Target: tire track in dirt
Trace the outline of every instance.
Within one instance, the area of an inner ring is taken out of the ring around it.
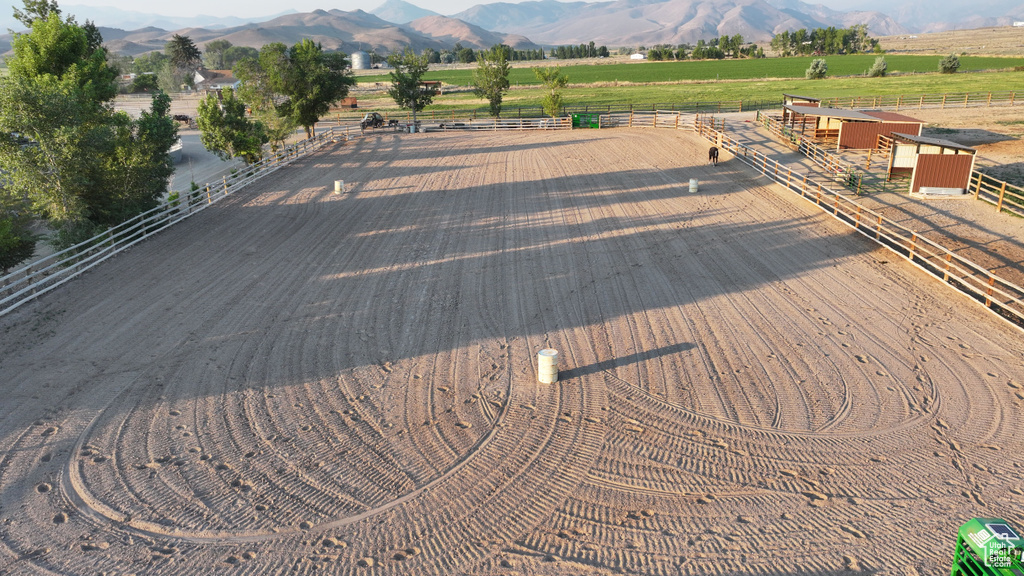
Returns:
[[[878,252],[728,160],[717,168],[697,165],[707,145],[682,132],[621,130],[540,134],[385,135],[330,149],[289,167],[167,234],[167,241],[145,243],[36,304],[40,314],[58,308],[51,334],[31,338],[2,364],[22,392],[50,384],[54,399],[23,398],[18,405],[46,417],[4,419],[0,425],[0,510],[29,510],[0,525],[0,571],[69,573],[131,570],[159,575],[222,568],[244,573],[424,574],[625,572],[651,574],[768,573],[785,563],[801,572],[939,570],[951,522],[983,505],[1014,522],[1023,486],[1006,468],[1021,445],[1012,417],[1024,393],[1009,375],[1022,372],[1020,340],[971,307],[922,292],[922,275],[907,265],[881,263]],[[535,383],[535,351],[548,345],[560,349],[565,379],[553,387]],[[894,552],[885,543],[913,533],[915,543]],[[23,318],[4,327],[15,337],[31,333]],[[343,175],[350,192],[333,196],[330,184]],[[702,191],[690,195],[684,183],[699,177]]]

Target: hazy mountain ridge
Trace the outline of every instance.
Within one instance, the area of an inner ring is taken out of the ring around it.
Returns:
[[[459,19],[485,28],[515,31],[543,44],[574,44],[592,41],[609,46],[665,43],[669,44],[690,43],[719,36],[741,34],[748,41],[767,42],[775,34],[784,30],[833,26],[844,27],[861,23],[868,24],[870,32],[875,35],[903,34],[906,30],[886,15],[872,11],[842,12],[793,0],[781,0],[781,9],[764,0],[620,0],[605,2],[563,4],[552,0],[535,0],[519,4],[499,3],[479,5],[455,15]]]

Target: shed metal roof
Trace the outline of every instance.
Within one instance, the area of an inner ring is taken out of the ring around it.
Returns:
[[[790,105],[784,105],[784,108],[788,109],[795,113],[809,116],[826,117],[875,122],[879,122],[879,119],[857,111],[831,108],[824,108],[812,106]]]
[[[884,122],[913,123],[924,124],[925,122],[921,120],[897,113],[878,110],[861,110],[861,112],[872,117],[877,118]]]
[[[891,134],[898,139],[914,143],[930,145],[959,150],[975,154],[976,149],[948,140],[898,133]]]

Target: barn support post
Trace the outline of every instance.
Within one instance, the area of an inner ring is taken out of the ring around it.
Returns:
[[[997,206],[997,212],[1001,212],[1005,194],[1006,188],[1006,183],[1005,180],[1002,184],[999,195]]]

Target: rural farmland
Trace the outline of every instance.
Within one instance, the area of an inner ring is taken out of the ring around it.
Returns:
[[[379,134],[332,145],[273,174],[47,296],[0,319],[0,569],[15,573],[258,574],[933,574],[948,571],[956,529],[966,518],[989,515],[1024,525],[1018,416],[1024,402],[1024,342],[1020,331],[722,153],[720,166],[706,166],[707,142],[686,131],[625,129],[584,131]],[[536,382],[536,353],[544,347],[559,350],[562,372],[556,385]]]

